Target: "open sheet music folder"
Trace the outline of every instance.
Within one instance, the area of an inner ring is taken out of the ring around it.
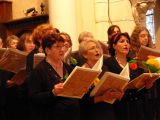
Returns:
[[[26,62],[28,54],[27,52],[24,52],[17,49],[9,48],[0,48],[0,69],[12,72],[17,73],[22,70],[25,70],[26,68]],[[45,58],[45,54],[43,53],[37,53],[39,54],[35,54],[34,57],[34,67],[39,63]]]
[[[22,70],[26,68],[26,58],[28,54],[28,53],[21,51],[17,49],[10,48],[6,48],[6,49],[1,49],[0,50],[2,54],[1,54],[0,65],[0,69],[12,72],[17,73]],[[5,52],[2,53],[2,50]]]
[[[160,74],[156,73],[144,73],[139,76],[136,78],[130,81],[128,78],[124,77],[119,74],[117,74],[109,72],[105,72],[101,79],[100,80],[100,81],[91,92],[90,96],[99,96],[103,95],[106,91],[111,89],[115,90],[115,89],[119,91],[124,91],[125,93],[125,90],[130,89],[137,89],[137,90],[141,89],[145,87],[146,82],[152,82],[154,83],[160,76]],[[104,101],[112,104],[114,103],[116,99],[111,99],[113,100],[109,99],[109,100],[107,99]]]
[[[27,77],[26,66],[26,62],[28,54],[27,52],[24,52],[17,49],[9,48],[0,48],[0,69],[2,70],[9,71],[15,73],[15,74],[11,80],[15,82],[16,85],[20,85],[25,81]],[[34,57],[34,67],[41,61],[45,58],[45,55],[43,54],[35,54]]]
[[[64,83],[64,89],[62,93],[57,95],[60,96],[75,98],[79,98],[79,99],[83,97],[86,92],[87,94],[87,92],[93,83],[93,81],[97,78],[100,73],[100,71],[94,70],[93,70],[89,68],[79,67],[77,65],[68,77],[66,81]]]
[[[147,61],[145,60],[147,60],[149,55],[151,56],[160,57],[160,51],[156,49],[151,48],[143,46],[140,47],[140,48],[137,56],[139,60]]]

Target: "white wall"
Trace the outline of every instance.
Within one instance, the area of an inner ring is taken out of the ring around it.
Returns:
[[[111,24],[109,21],[108,16],[108,0],[76,0],[76,5],[75,3],[76,9],[76,25],[77,31],[75,32],[79,35],[82,31],[89,31],[93,33],[96,39],[98,39],[102,41],[107,41],[107,36],[106,32],[108,28]],[[110,16],[112,23],[112,24],[116,24],[119,25],[122,31],[123,32],[127,32],[131,33],[135,24],[133,20],[132,14],[131,7],[129,0],[110,0],[109,5],[110,3]],[[23,10],[25,10],[32,7],[35,7],[38,12],[40,13],[40,6],[41,2],[45,3],[46,7],[46,12],[48,12],[48,0],[12,0],[13,12],[13,19],[15,19],[25,17]],[[62,10],[63,12],[63,7]]]
[[[73,46],[72,48],[75,50],[78,48],[77,33],[77,26],[76,13],[77,15],[76,10],[76,4],[75,0],[49,0],[49,20],[50,24],[57,28],[62,32],[65,32],[69,34],[72,40]]]
[[[83,31],[89,31],[93,33],[94,34],[96,34],[95,27],[95,22],[94,7],[94,0],[77,0],[76,9],[77,7],[77,16],[76,14],[77,20],[77,29],[78,27],[77,32],[78,34],[82,32]]]
[[[100,41],[105,41],[107,40],[107,36],[106,32],[108,28],[111,24],[109,21],[108,14],[108,0],[77,0],[77,10],[79,14],[77,17],[78,23],[81,23],[81,27],[79,24],[78,27],[79,27],[78,32],[79,33],[84,30],[87,30],[93,33],[97,39],[102,40]],[[131,6],[129,0],[110,0],[109,4],[110,8],[109,7],[111,22],[112,20],[112,24],[115,24],[119,25],[122,30],[122,32],[126,32],[131,33],[135,24],[135,23],[133,19]]]

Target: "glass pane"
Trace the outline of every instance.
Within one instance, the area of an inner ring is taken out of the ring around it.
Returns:
[[[154,45],[156,41],[155,38],[155,32],[154,19],[154,10],[152,9],[153,10],[148,10],[146,14],[146,26],[150,33],[152,37],[153,43]]]

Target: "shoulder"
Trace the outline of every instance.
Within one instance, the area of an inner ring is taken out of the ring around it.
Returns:
[[[74,51],[71,53],[73,56],[76,55],[74,56],[78,55],[78,51]]]
[[[127,56],[129,58],[130,58],[134,59],[136,56],[135,52],[131,51],[130,50]]]
[[[101,78],[105,72],[109,71],[108,67],[107,66],[103,64],[102,68],[102,72],[100,73],[99,78]]]
[[[44,60],[46,59],[42,60],[33,70],[32,73],[35,73],[33,74],[38,73],[40,74],[41,73],[45,74],[48,70],[49,68],[50,70],[50,65]]]
[[[114,57],[108,57],[108,58],[104,60],[104,65],[108,66],[109,65],[115,63],[115,61],[116,61]]]
[[[115,57],[112,57],[108,58],[106,61],[105,59],[104,65],[107,67],[108,71],[113,72],[119,74],[121,72],[122,68],[121,67],[116,60]]]
[[[79,52],[80,51],[73,51],[71,54],[71,56],[75,58],[79,58],[80,57]]]
[[[65,63],[63,63],[64,66],[66,70],[70,73],[71,73],[74,68],[74,67]]]

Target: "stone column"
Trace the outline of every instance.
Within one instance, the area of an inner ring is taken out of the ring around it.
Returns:
[[[58,28],[62,33],[62,31],[68,33],[71,37],[73,45],[72,49],[75,50],[77,50],[78,46],[77,34],[76,19],[76,7],[75,9],[76,5],[75,0],[50,0],[48,1],[49,11],[49,21],[51,25],[52,23],[53,27]]]

